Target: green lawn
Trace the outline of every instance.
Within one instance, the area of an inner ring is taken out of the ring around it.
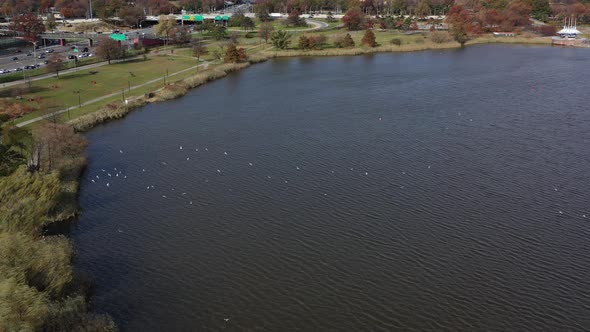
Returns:
[[[80,91],[79,95],[82,102],[123,90],[127,90],[128,85],[135,86],[156,78],[163,78],[166,73],[170,74],[196,65],[196,60],[182,55],[152,55],[146,61],[136,60],[108,65],[63,75],[59,79],[51,78],[33,82],[32,92],[22,95],[25,100],[41,97],[42,108],[61,109],[78,105],[78,94],[73,91]],[[16,120],[20,122],[40,115],[41,111],[36,111]],[[41,106],[36,102],[27,102],[36,107]],[[92,74],[93,70],[97,73]]]

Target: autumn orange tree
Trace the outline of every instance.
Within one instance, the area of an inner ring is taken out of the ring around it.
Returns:
[[[237,48],[235,44],[230,44],[227,49],[224,58],[224,62],[229,63],[235,63],[242,62],[247,60],[247,56],[244,48]]]
[[[360,8],[356,7],[348,10],[344,16],[343,15],[342,21],[345,27],[349,30],[360,30],[364,20],[364,16]]]
[[[361,43],[370,47],[376,47],[377,45],[376,39],[375,35],[371,29],[367,29],[362,39]]]
[[[450,10],[447,16],[446,21],[449,25],[449,33],[453,38],[456,41],[460,43],[462,48],[466,42],[470,40],[475,31],[474,24],[474,18],[471,12],[466,9],[460,5],[454,5]]]

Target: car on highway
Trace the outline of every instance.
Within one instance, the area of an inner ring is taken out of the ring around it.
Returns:
[[[55,51],[52,49],[48,49],[44,52],[47,53],[52,53]]]
[[[14,70],[18,72],[19,71],[23,71],[23,68],[19,67]]]
[[[76,55],[68,55],[68,59],[71,60],[75,60],[76,59]]]
[[[10,72],[10,70],[2,69],[0,69],[0,74],[6,74]]]
[[[31,54],[30,52],[25,55],[27,56],[32,56],[32,52]]]
[[[42,59],[46,58],[45,54],[41,54],[36,58],[41,59]]]
[[[13,61],[17,61],[18,59],[18,57],[13,57],[12,59]]]
[[[88,47],[84,47],[83,50],[83,52],[89,52],[89,48]]]
[[[27,70],[35,69],[37,67],[33,65],[27,65],[23,68]]]

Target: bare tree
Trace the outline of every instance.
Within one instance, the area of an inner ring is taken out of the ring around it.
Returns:
[[[199,69],[198,65],[200,61],[200,57],[204,55],[208,54],[208,49],[204,46],[202,44],[202,40],[199,38],[193,40],[192,45],[193,43],[192,52],[193,52],[193,56],[197,57],[197,73]]]
[[[268,43],[268,40],[271,36],[274,30],[274,28],[270,22],[263,22],[260,27],[258,33],[259,38],[263,39],[265,40],[265,44]]]
[[[48,71],[57,73],[56,74],[56,76],[59,80],[59,71],[63,69],[64,65],[63,57],[58,54],[54,54],[49,57],[47,67]]]
[[[161,37],[166,37],[166,44],[171,34],[176,28],[176,20],[174,16],[170,15],[160,15],[158,18],[158,24],[153,27],[154,34]]]
[[[123,54],[123,51],[118,41],[116,41],[108,37],[104,37],[100,39],[99,44],[96,51],[98,56],[105,60],[110,64],[111,60],[121,58]]]

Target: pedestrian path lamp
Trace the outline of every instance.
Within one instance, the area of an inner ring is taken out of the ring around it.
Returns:
[[[79,106],[77,107],[81,108],[81,90],[74,90],[73,93],[78,95],[78,104]],[[71,119],[70,110],[70,108],[68,108],[68,119]]]

